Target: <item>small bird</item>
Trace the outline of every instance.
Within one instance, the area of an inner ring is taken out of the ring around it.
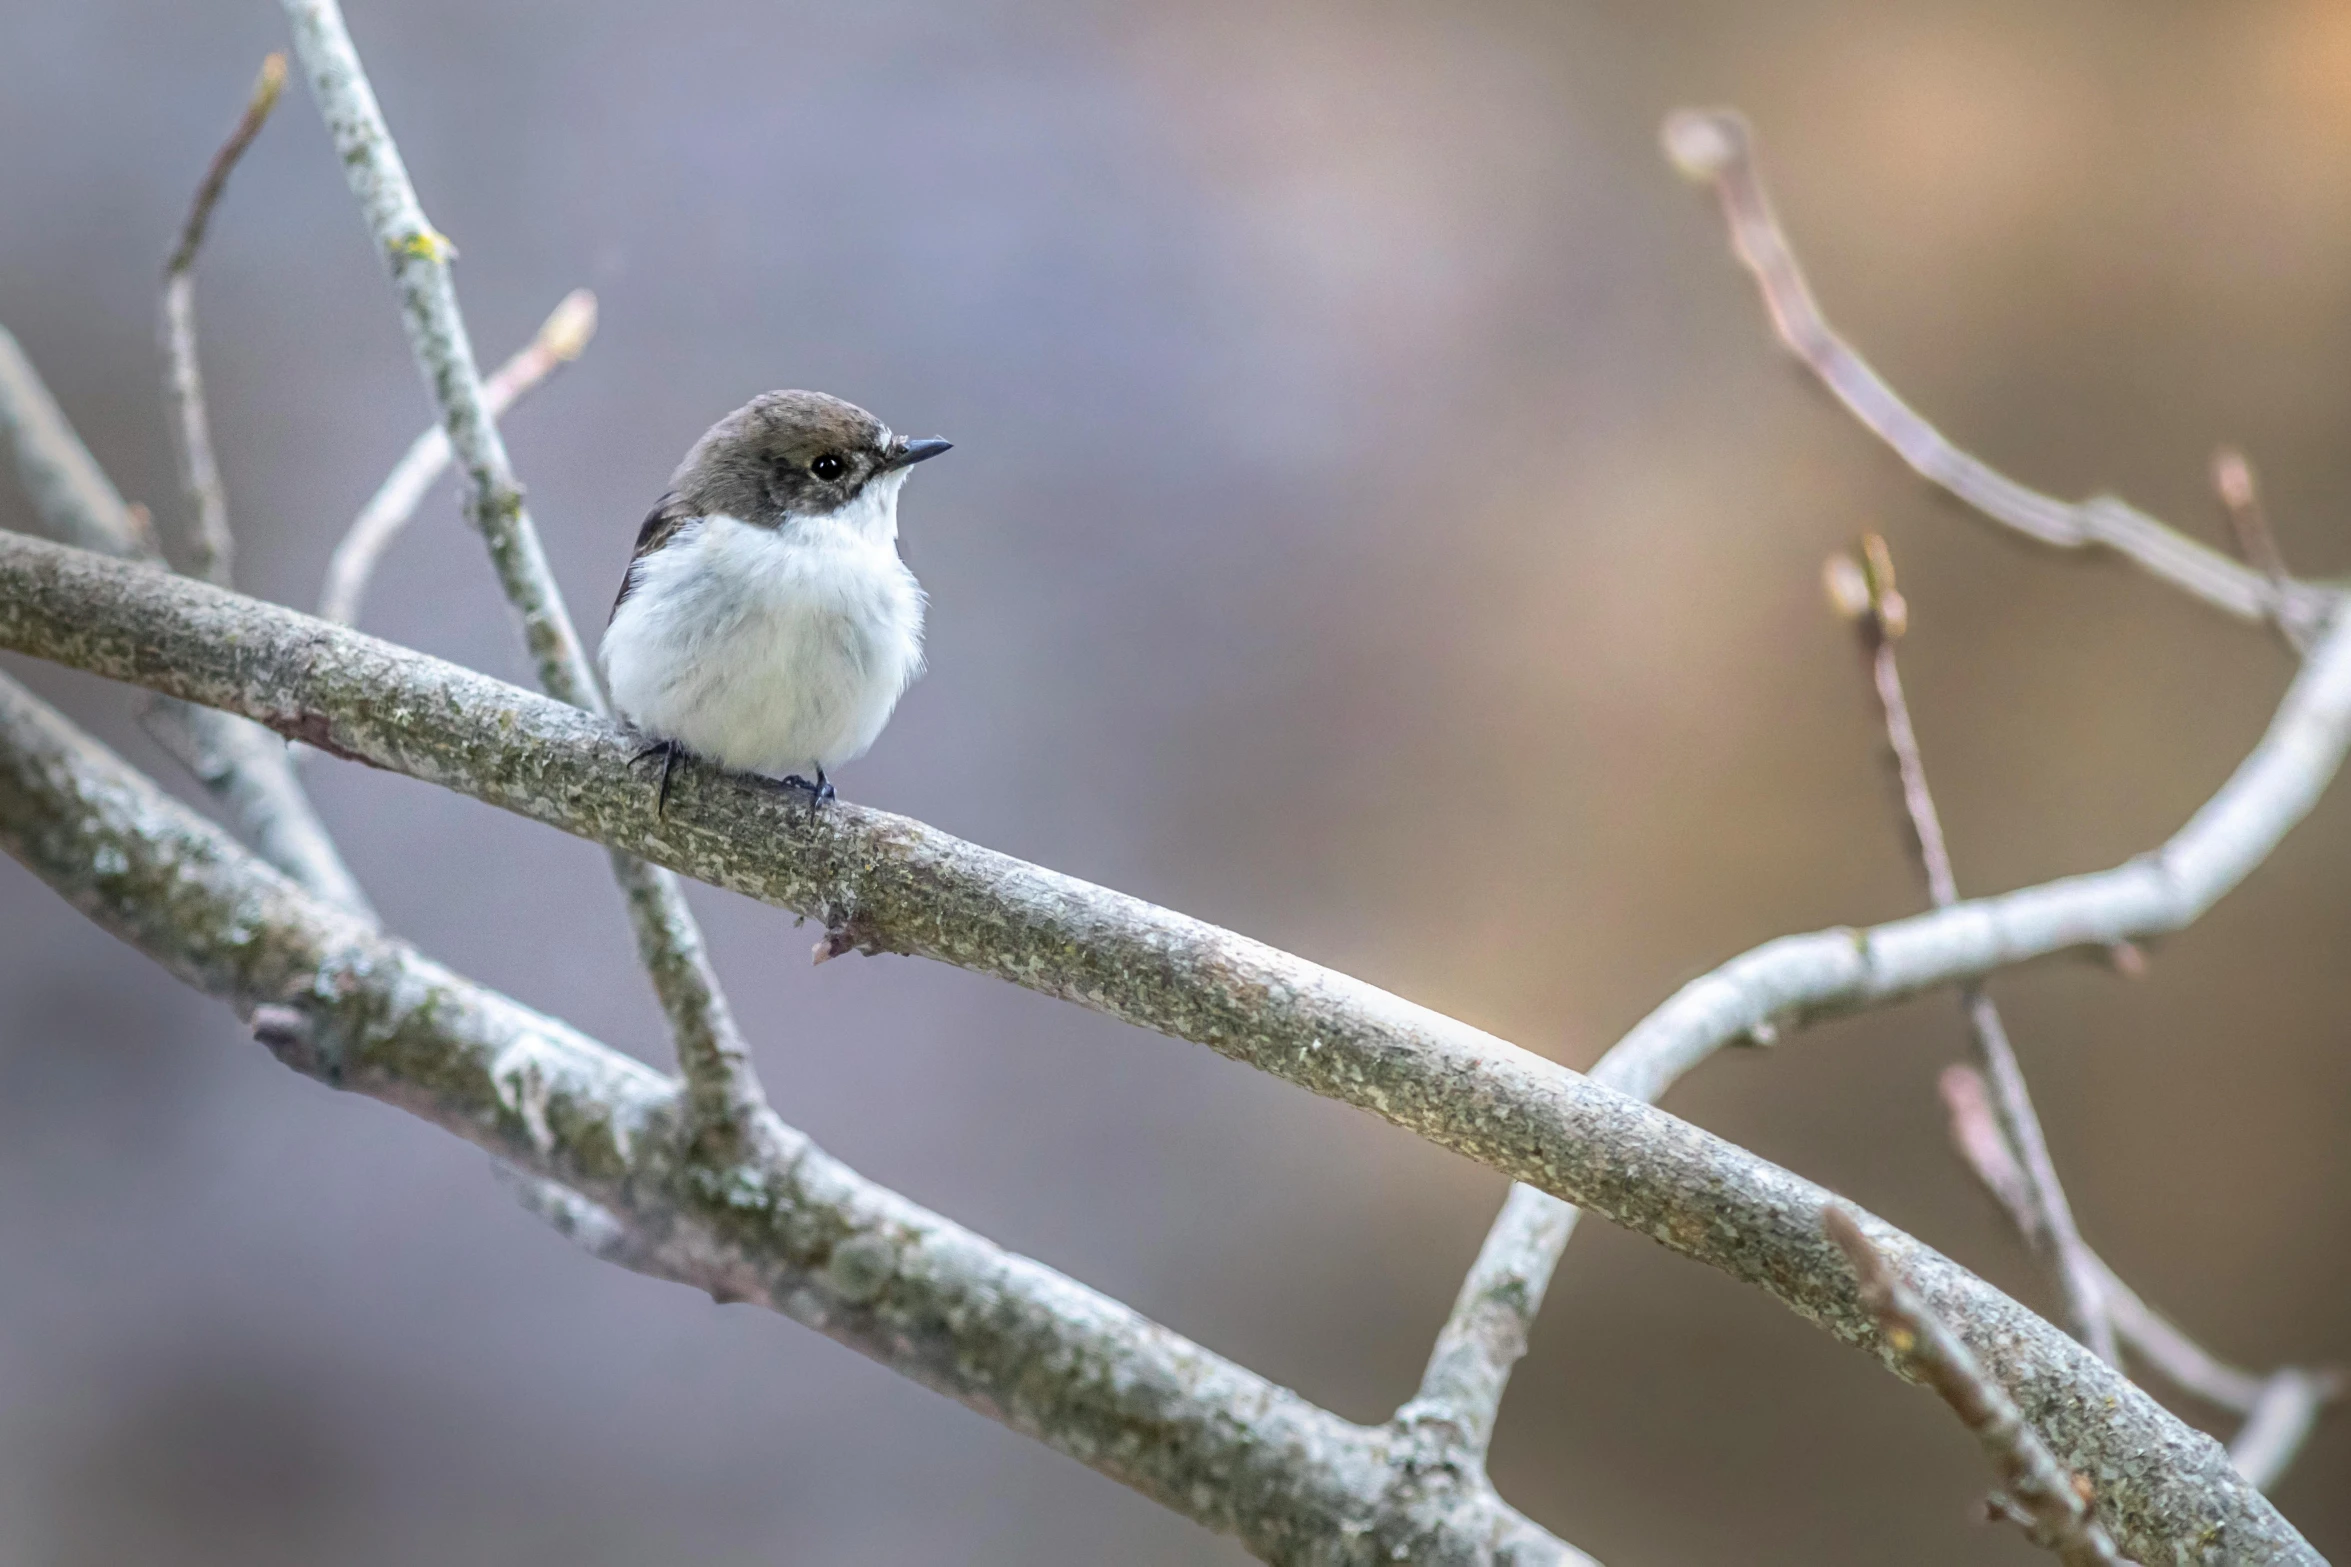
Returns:
[[[811,809],[835,795],[827,771],[868,751],[921,666],[925,594],[896,551],[898,494],[912,465],[948,451],[946,440],[901,438],[866,410],[824,393],[789,390],[765,393],[714,424],[692,447],[642,527],[602,639],[599,660],[615,710],[652,742],[639,755],[663,757],[657,809],[665,809],[671,768],[680,750],[809,791]]]

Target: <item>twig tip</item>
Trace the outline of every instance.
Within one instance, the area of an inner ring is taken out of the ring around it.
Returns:
[[[280,96],[286,76],[287,60],[281,51],[265,56],[241,117],[217,151],[199,183],[188,214],[164,266],[167,279],[186,273],[193,265],[214,208],[220,198],[232,169],[257,137]]]
[[[1840,552],[1824,562],[1823,583],[1833,610],[1843,619],[1886,641],[1898,640],[1907,629],[1907,603],[1896,587],[1891,552],[1882,536],[1872,533],[1862,537],[1860,558]]]
[[[270,113],[282,91],[287,73],[287,57],[283,51],[273,51],[262,61],[249,102],[249,110],[257,119]]]
[[[2215,452],[2211,466],[2212,483],[2224,506],[2233,511],[2239,511],[2257,504],[2257,489],[2250,463],[2242,451],[2232,446],[2224,446]]]
[[[1861,543],[1867,589],[1877,620],[1879,633],[1890,641],[1899,639],[1907,628],[1907,604],[1897,587],[1895,569],[1889,545],[1883,536],[1873,532],[1863,536]]]
[[[1849,622],[1859,622],[1871,613],[1871,598],[1867,576],[1862,565],[1848,554],[1838,553],[1827,557],[1823,570],[1823,585],[1832,609],[1839,617]]]
[[[1751,139],[1746,120],[1735,110],[1720,108],[1677,110],[1665,120],[1661,137],[1665,153],[1682,175],[1696,182],[1711,182],[1730,172],[1748,157]]]
[[[598,327],[598,301],[592,290],[582,287],[565,295],[543,324],[538,335],[539,346],[556,359],[567,362],[579,359]]]

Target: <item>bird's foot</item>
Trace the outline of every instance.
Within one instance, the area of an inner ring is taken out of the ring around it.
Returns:
[[[657,792],[657,817],[664,817],[674,764],[681,748],[674,740],[651,741],[629,758],[631,766],[655,754],[661,755],[662,761]]]
[[[789,774],[777,781],[782,788],[803,790],[808,794],[811,814],[820,806],[837,798],[836,790],[825,774],[824,768],[818,767],[814,783],[800,774]]]

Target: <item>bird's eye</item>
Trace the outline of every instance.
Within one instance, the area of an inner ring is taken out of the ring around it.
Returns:
[[[847,464],[838,454],[827,453],[816,458],[810,465],[810,472],[818,479],[829,482],[839,479],[847,470]]]

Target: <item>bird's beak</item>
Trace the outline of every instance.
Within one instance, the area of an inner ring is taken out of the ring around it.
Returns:
[[[885,470],[907,467],[940,455],[951,449],[952,443],[942,439],[926,438],[906,442],[883,465]]]

